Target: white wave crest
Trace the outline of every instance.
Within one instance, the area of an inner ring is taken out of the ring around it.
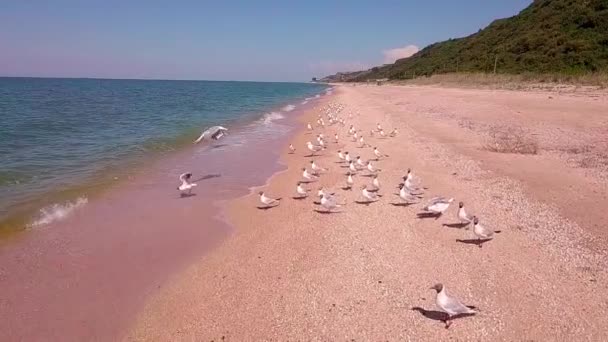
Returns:
[[[266,114],[265,114],[263,118],[263,123],[266,124],[271,124],[273,121],[283,119],[285,118],[281,113],[277,112],[271,112]]]
[[[80,197],[72,202],[68,201],[64,203],[59,203],[53,204],[43,208],[39,212],[39,216],[28,225],[30,228],[34,228],[46,225],[56,221],[63,220],[71,214],[76,210],[82,207],[88,203],[88,199],[85,197]]]
[[[308,103],[308,100],[304,100],[301,104],[304,105]]]
[[[321,96],[322,95],[319,94],[315,95],[315,98],[320,98]]]
[[[282,108],[283,111],[288,112],[289,112],[295,109],[295,106],[290,104]]]

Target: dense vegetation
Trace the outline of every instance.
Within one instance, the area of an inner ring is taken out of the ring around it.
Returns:
[[[531,73],[557,73],[576,74],[608,71],[608,0],[535,0],[532,4],[517,15],[510,18],[496,20],[483,30],[464,38],[452,39],[428,46],[411,57],[399,60],[392,64],[364,71],[330,76],[328,80],[360,81],[379,78],[406,79],[415,76],[459,72],[494,72],[506,74]]]

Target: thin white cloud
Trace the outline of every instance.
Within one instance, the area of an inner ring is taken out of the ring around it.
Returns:
[[[342,72],[357,71],[366,70],[370,68],[370,66],[362,62],[356,61],[320,61],[322,62],[314,63],[310,64],[310,69],[315,75],[319,75],[319,77],[334,74],[338,72]]]
[[[409,57],[418,52],[419,51],[419,47],[415,45],[408,45],[404,47],[385,50],[382,52],[384,56],[384,63],[386,64],[393,63],[397,60],[403,58]]]

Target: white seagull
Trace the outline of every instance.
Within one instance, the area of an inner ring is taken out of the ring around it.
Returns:
[[[370,173],[374,174],[381,171],[381,169],[377,169],[372,165],[371,161],[368,161],[367,165],[367,169]]]
[[[340,164],[341,163],[345,161],[345,157],[341,150],[338,150],[337,152],[339,160],[340,160]]]
[[[384,157],[388,157],[389,156],[381,153],[380,152],[377,147],[374,147],[374,154],[378,160],[379,159]]]
[[[303,198],[308,197],[308,190],[306,189],[302,186],[302,182],[298,182],[296,188],[297,198]]]
[[[445,321],[445,328],[447,329],[451,324],[451,320],[454,316],[461,315],[473,315],[477,313],[474,306],[467,306],[463,304],[457,299],[448,295],[446,291],[445,286],[441,284],[437,284],[430,288],[437,292],[436,299],[436,305],[444,312],[448,315],[447,319]]]
[[[181,181],[181,185],[177,188],[181,193],[182,196],[189,195],[191,194],[192,188],[197,186],[197,184],[195,183],[191,183],[190,180],[192,176],[192,173],[188,172],[189,173],[184,173],[179,176],[179,180]]]
[[[326,211],[327,212],[332,212],[333,209],[342,207],[341,206],[341,205],[337,203],[335,198],[332,196],[328,194],[321,194],[320,196],[319,194],[320,200],[320,204]]]
[[[345,190],[352,190],[353,184],[354,186],[353,174],[350,172],[347,173],[346,185]]]
[[[311,141],[307,142],[307,147],[310,152],[311,150],[311,154],[313,155],[317,152],[322,150],[323,149],[322,147],[313,145]]]
[[[317,177],[311,173],[308,172],[306,168],[302,168],[303,174],[302,172],[302,177],[308,181],[314,181],[318,179],[318,177]]]
[[[423,210],[430,213],[437,214],[437,217],[441,216],[447,210],[454,199],[453,198],[447,199],[443,197],[435,197],[430,200],[428,205],[423,208]]]
[[[290,152],[288,153],[293,154],[294,154],[296,150],[294,146],[292,145],[294,144],[290,144],[289,147]]]
[[[194,142],[194,143],[198,143],[205,139],[210,139],[217,140],[227,134],[228,129],[222,126],[213,126],[202,132],[202,133]]]
[[[267,197],[263,191],[260,191],[259,194],[260,198],[260,202],[266,207],[274,206],[278,206],[280,203],[278,202],[282,199],[280,198],[273,198]]]
[[[314,174],[319,174],[321,172],[326,172],[327,170],[317,165],[314,161],[315,160],[311,160],[311,169],[312,169]]]
[[[460,223],[464,225],[464,224],[469,225],[473,220],[473,216],[470,215],[465,211],[464,204],[463,202],[459,202],[459,207],[458,211],[457,216],[460,221]]]
[[[364,184],[361,188],[363,197],[368,201],[366,202],[374,202],[379,200],[379,196],[378,194],[374,192],[368,191],[366,186]]]
[[[480,240],[490,240],[494,238],[494,233],[499,233],[502,231],[494,231],[488,228],[483,226],[479,223],[479,219],[475,216],[473,216],[473,231],[476,236],[477,236],[478,240],[478,245],[481,249],[482,245],[482,241]]]

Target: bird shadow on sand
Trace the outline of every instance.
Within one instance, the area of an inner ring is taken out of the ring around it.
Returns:
[[[197,182],[214,178],[218,178],[221,177],[221,174],[207,174],[209,175],[205,175],[193,181],[196,182]]]
[[[308,198],[308,196],[293,196],[292,199],[297,200],[303,200]]]
[[[442,226],[450,228],[461,229],[466,227],[471,223],[453,223],[445,224],[445,222]]]
[[[368,205],[378,202],[378,200],[374,201],[369,201],[359,200],[355,200],[357,201],[353,201],[357,204],[364,205]]]
[[[187,198],[196,196],[196,193],[181,193],[179,198]]]
[[[342,190],[347,191],[351,191],[352,189],[352,187],[346,186],[345,186],[341,188]]]
[[[469,244],[476,245],[481,248],[483,244],[493,239],[456,239],[456,243],[457,242],[465,244]]]
[[[267,210],[275,208],[279,206],[279,204],[275,204],[277,205],[265,206],[257,206],[257,209],[262,210]]]
[[[452,321],[456,319],[468,317],[476,315],[474,313],[466,314],[461,314],[453,316],[449,318],[448,314],[440,311],[432,310],[427,310],[423,308],[419,307],[412,307],[411,310],[416,311],[423,315],[425,317],[432,320],[439,321],[445,323],[448,319]],[[472,309],[476,308],[473,306],[466,306]]]
[[[329,211],[315,208],[315,209],[312,210],[320,214],[340,214],[344,212],[340,211]]]
[[[391,202],[390,204],[397,207],[407,207],[417,204],[415,203],[398,202]]]
[[[441,214],[426,212],[419,212],[421,213],[417,213],[417,218],[420,219],[427,219],[432,218],[436,220],[443,215]]]
[[[212,144],[211,149],[216,149],[221,148],[229,145],[227,144],[216,144],[218,145],[213,145]]]
[[[373,177],[376,175],[374,174],[363,174],[359,176],[363,177]]]
[[[318,180],[301,180],[300,182],[304,184],[307,184],[316,182]]]

